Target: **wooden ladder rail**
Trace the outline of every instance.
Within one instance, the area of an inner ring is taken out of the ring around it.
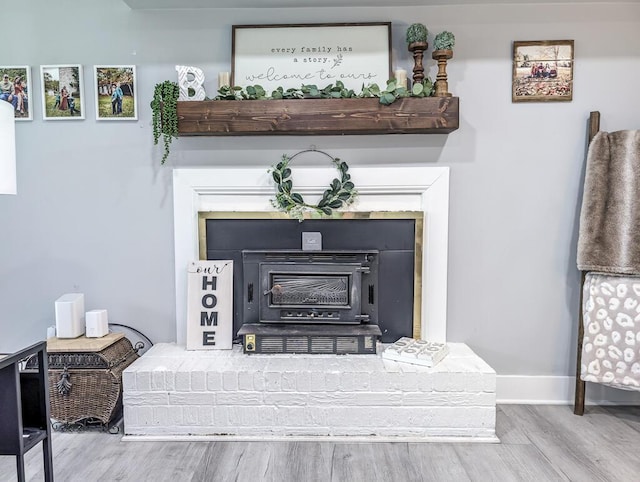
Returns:
[[[584,287],[587,271],[581,271],[579,302],[578,330],[577,351],[576,378],[574,409],[574,414],[579,415],[584,415],[586,383],[581,378],[581,363],[584,332],[583,315]],[[588,126],[588,143],[589,145],[600,129],[600,111],[591,111]]]

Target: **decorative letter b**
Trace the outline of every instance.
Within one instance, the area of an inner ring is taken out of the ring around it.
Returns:
[[[200,101],[206,99],[205,91],[203,86],[204,80],[204,74],[201,69],[194,67],[177,65],[176,70],[178,74],[178,83],[180,91],[179,98],[180,101]]]

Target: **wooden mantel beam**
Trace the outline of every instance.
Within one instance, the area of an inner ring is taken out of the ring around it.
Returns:
[[[179,136],[279,135],[330,135],[363,134],[447,134],[459,128],[459,97],[440,97],[418,98],[411,97],[399,99],[391,105],[382,105],[377,98],[337,99],[258,100],[236,101],[192,101],[178,102]]]

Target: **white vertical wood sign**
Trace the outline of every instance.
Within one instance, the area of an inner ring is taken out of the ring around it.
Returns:
[[[197,261],[189,263],[187,288],[188,292],[187,321],[187,350],[204,350],[231,349],[233,336],[233,260],[217,260],[215,261]]]

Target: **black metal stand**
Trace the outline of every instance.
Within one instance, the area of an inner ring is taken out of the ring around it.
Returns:
[[[49,400],[47,367],[46,342],[40,342],[4,358],[0,359],[0,419],[0,455],[16,455],[18,482],[25,482],[24,454],[42,441],[45,481],[53,482],[53,471],[49,409]],[[20,370],[20,362],[31,356],[38,356],[38,370]]]

